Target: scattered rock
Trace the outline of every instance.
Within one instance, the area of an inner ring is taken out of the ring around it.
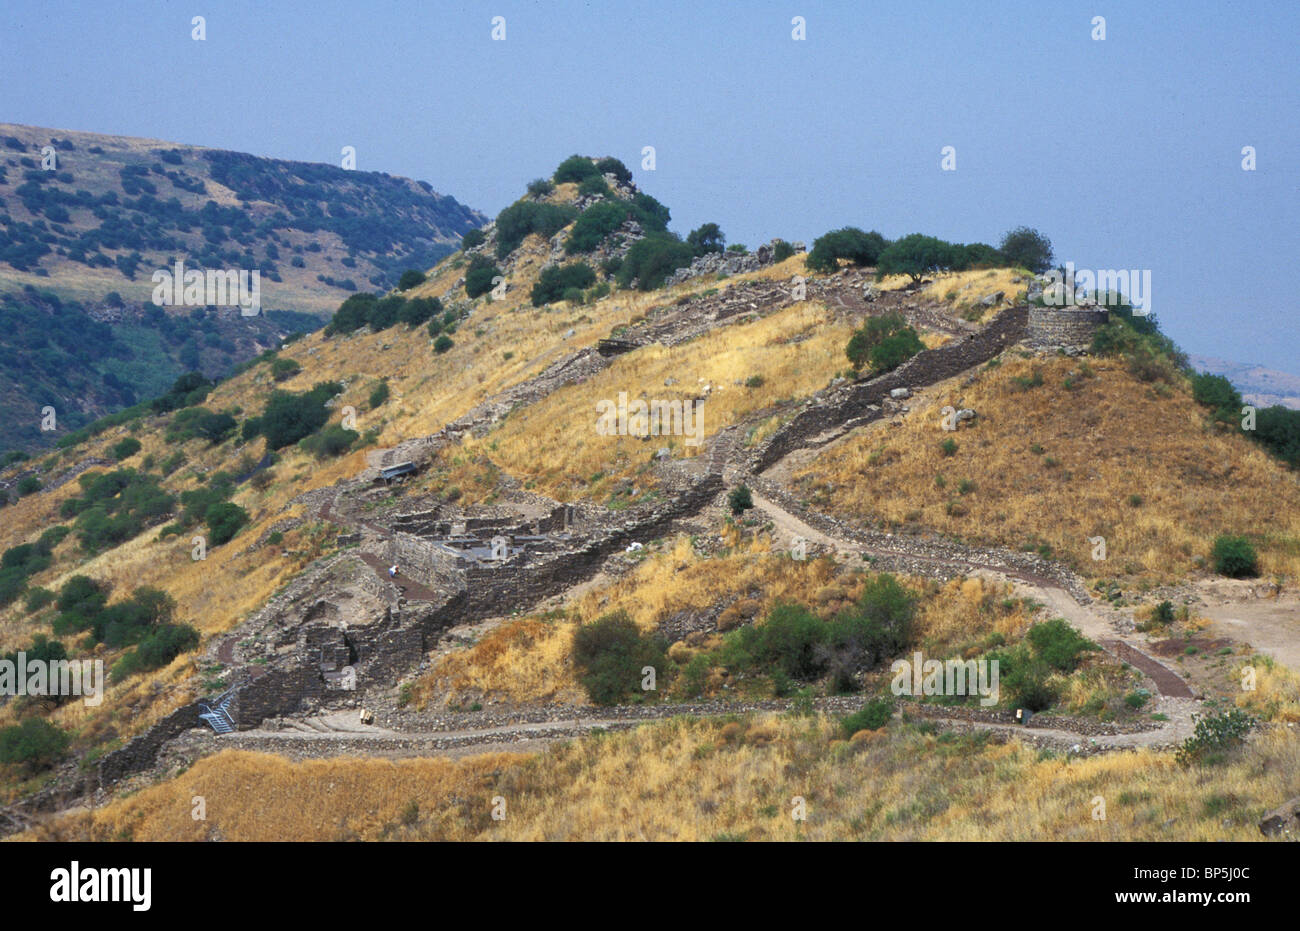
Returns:
[[[893,399],[903,399],[908,398],[912,395],[910,389],[903,387],[891,389],[890,396]]]

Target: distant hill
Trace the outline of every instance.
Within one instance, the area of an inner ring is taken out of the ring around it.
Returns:
[[[8,426],[0,451],[44,449],[69,430],[164,392],[181,373],[198,370],[213,379],[280,343],[288,334],[316,328],[350,293],[390,289],[406,268],[426,269],[457,248],[465,231],[482,225],[487,218],[422,183],[386,175],[142,139],[0,124],[0,417]],[[245,317],[229,306],[154,306],[154,271],[173,271],[178,261],[188,270],[229,271],[258,272],[261,315]],[[58,431],[40,430],[40,412],[47,405],[57,411]]]
[[[1213,357],[1190,355],[1189,360],[1196,370],[1225,377],[1241,392],[1243,400],[1258,407],[1279,405],[1300,411],[1300,377],[1251,364],[1233,362]]]
[[[375,172],[351,171],[331,165],[288,161],[151,140],[0,123],[0,286],[32,284],[80,301],[97,300],[114,291],[129,301],[149,301],[153,287],[149,276],[181,259],[190,268],[260,270],[263,308],[327,314],[353,291],[390,288],[405,268],[428,268],[457,247],[463,232],[483,224],[487,218],[424,183]],[[44,170],[52,150],[54,170]]]

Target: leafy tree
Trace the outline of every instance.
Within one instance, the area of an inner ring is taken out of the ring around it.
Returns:
[[[809,270],[821,273],[833,273],[838,267],[838,259],[847,259],[857,266],[874,266],[889,243],[879,232],[865,232],[855,227],[846,227],[825,234],[814,241],[813,249],[809,252],[806,263]]]
[[[877,264],[877,274],[881,276],[907,273],[915,284],[926,274],[963,265],[966,257],[950,243],[918,233],[909,235],[891,244],[880,253]]]
[[[687,244],[691,247],[694,255],[699,256],[712,252],[724,252],[726,237],[717,223],[707,223],[690,232],[686,240]]]
[[[998,249],[1011,265],[1025,268],[1036,273],[1043,273],[1052,265],[1053,251],[1051,241],[1034,229],[1023,226],[1014,229],[1005,234]]]
[[[463,235],[462,240],[461,248],[465,251],[475,248],[487,240],[484,232],[480,229],[475,228],[468,231]]]
[[[349,334],[367,325],[378,299],[372,294],[359,293],[346,298],[340,306],[325,329],[326,337],[336,333]]]
[[[543,197],[554,191],[555,184],[548,179],[538,178],[528,183],[527,188],[528,194],[535,197]]]

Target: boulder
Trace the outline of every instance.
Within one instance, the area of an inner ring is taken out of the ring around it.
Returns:
[[[981,307],[991,307],[995,306],[1001,302],[1005,296],[1005,292],[1001,291],[997,291],[983,297],[978,303]]]
[[[1270,812],[1266,813],[1259,823],[1259,830],[1266,836],[1300,836],[1300,795]]]
[[[899,388],[891,389],[890,396],[893,399],[904,399],[911,396],[911,390],[905,387],[901,387]]]

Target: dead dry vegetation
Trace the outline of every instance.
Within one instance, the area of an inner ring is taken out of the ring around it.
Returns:
[[[751,716],[731,721],[678,719],[556,745],[539,755],[491,754],[458,761],[345,759],[292,763],[278,756],[229,751],[203,759],[179,776],[88,813],[72,814],[28,833],[26,839],[174,841],[499,840],[1035,840],[1261,840],[1256,824],[1260,814],[1300,791],[1300,742],[1278,729],[1253,737],[1247,751],[1215,766],[1183,768],[1170,755],[1140,751],[1072,759],[1011,743],[898,723],[845,740],[836,723],[823,717]],[[1092,818],[1098,795],[1106,801],[1106,820]],[[206,821],[193,818],[196,796],[205,800]],[[791,818],[799,799],[806,804],[806,821]]]
[[[1091,578],[1127,578],[1149,584],[1175,583],[1205,567],[1213,539],[1221,533],[1249,535],[1259,550],[1261,576],[1296,578],[1300,572],[1300,488],[1293,474],[1256,445],[1208,425],[1207,414],[1182,387],[1165,389],[1138,381],[1118,362],[1104,359],[1024,358],[1013,352],[997,367],[983,369],[972,385],[955,378],[910,401],[912,410],[901,425],[871,424],[811,461],[795,475],[798,493],[816,508],[853,520],[899,527],[913,524],[969,541],[1040,550]],[[943,406],[972,407],[979,415],[954,432],[943,429]],[[1093,561],[1091,537],[1105,538],[1106,560]]]

